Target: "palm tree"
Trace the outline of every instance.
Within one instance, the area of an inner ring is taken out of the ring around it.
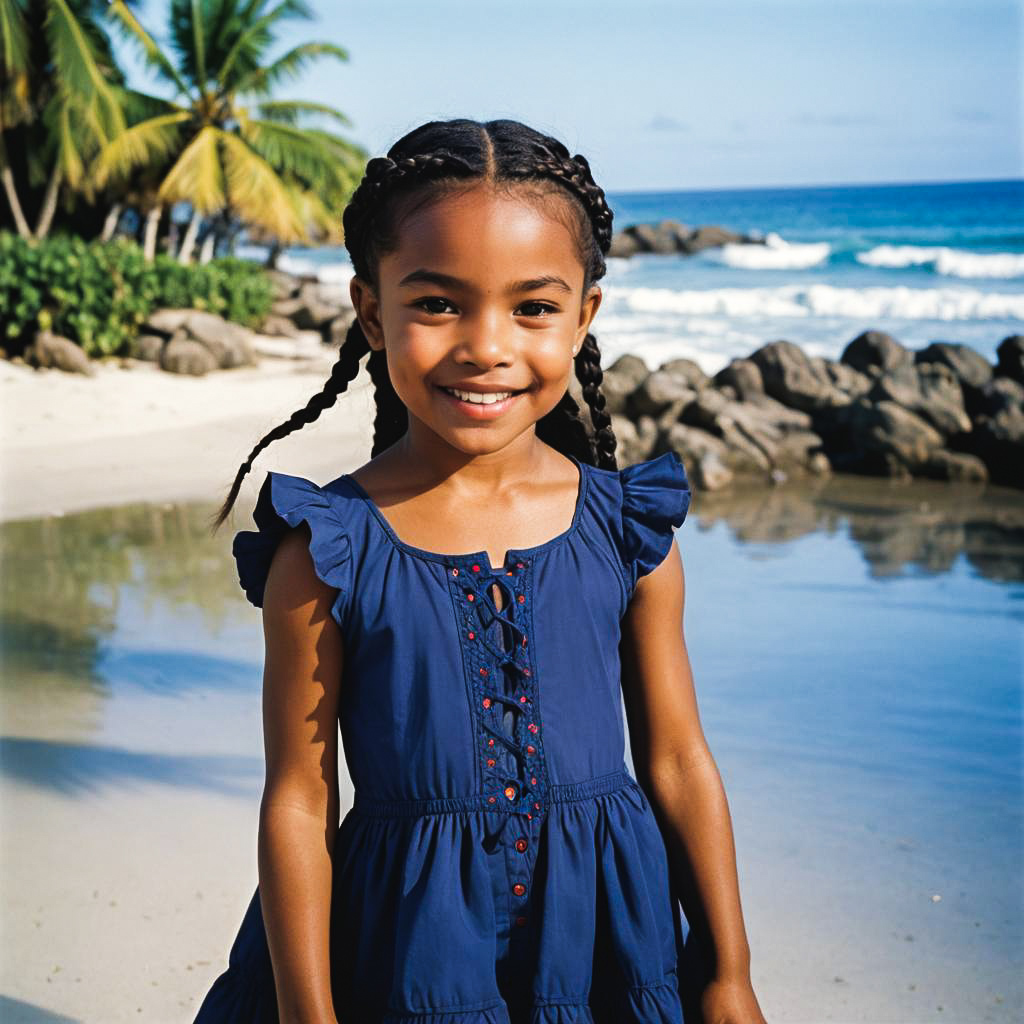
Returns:
[[[267,62],[276,26],[285,19],[313,17],[303,0],[229,0],[170,0],[169,31],[174,61],[139,23],[124,0],[111,0],[110,10],[128,36],[140,45],[148,62],[174,92],[158,111],[134,124],[104,146],[92,170],[96,186],[126,179],[139,169],[167,164],[154,198],[159,205],[187,201],[193,211],[178,254],[183,263],[191,258],[203,218],[238,219],[283,243],[310,242],[338,236],[337,198],[347,196],[366,162],[366,152],[328,129],[309,125],[310,117],[348,126],[349,119],[333,106],[313,101],[272,99],[275,86],[301,72],[311,60],[327,57],[347,61],[347,52],[328,42],[306,42]]]
[[[86,170],[93,156],[124,129],[124,79],[116,64],[104,25],[106,6],[101,0],[0,0],[0,177],[15,226],[22,237],[33,236],[18,190],[18,181],[8,155],[13,132],[19,132],[16,149],[23,156],[28,184],[44,187],[33,235],[44,238],[52,223],[62,185],[88,193],[91,186]]]

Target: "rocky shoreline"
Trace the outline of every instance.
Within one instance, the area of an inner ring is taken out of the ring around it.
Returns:
[[[913,477],[1024,488],[1024,335],[1010,335],[999,344],[995,366],[968,345],[940,342],[912,351],[884,332],[867,329],[848,344],[838,360],[812,356],[789,340],[772,341],[709,376],[692,359],[672,359],[653,371],[638,356],[623,355],[604,371],[603,391],[619,444],[619,464],[629,464],[673,449],[681,455],[694,482],[705,491],[721,490],[736,482],[780,482],[792,476],[815,476],[839,472],[907,479]],[[259,333],[199,310],[162,309],[149,316],[133,345],[131,357],[179,374],[202,376],[214,370],[257,365],[260,355],[292,360],[318,359],[341,344],[354,316],[347,288],[269,270],[275,301]],[[91,374],[91,360],[72,342],[42,331],[26,352],[27,364]],[[746,236],[723,237],[723,229],[703,228],[691,232],[675,222],[627,227],[621,237],[644,238],[651,232],[705,247],[731,240],[754,241]]]
[[[637,356],[622,356],[605,371],[602,388],[619,445],[620,464],[628,464],[672,450],[678,452],[698,488],[714,491],[744,480],[778,483],[792,476],[821,475],[834,471],[905,479],[921,477],[950,481],[997,484],[1024,489],[1024,335],[1009,336],[1000,343],[995,367],[967,345],[937,342],[913,351],[881,331],[866,331],[850,341],[837,361],[809,355],[791,341],[772,341],[708,377],[692,359],[672,359],[653,371]]]
[[[706,225],[691,227],[676,220],[668,219],[653,223],[634,224],[614,233],[608,256],[619,258],[628,258],[639,253],[669,254],[674,253],[693,254],[709,248],[719,247],[729,244],[745,244],[766,245],[767,241],[765,235],[750,233],[744,234],[735,232],[717,225]]]

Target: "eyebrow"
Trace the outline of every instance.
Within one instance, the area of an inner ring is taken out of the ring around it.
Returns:
[[[399,283],[399,287],[415,283],[427,283],[454,289],[467,289],[467,284],[457,277],[424,268],[420,268],[406,275]],[[532,291],[547,287],[551,287],[571,293],[572,288],[565,280],[555,275],[543,275],[538,277],[519,281],[511,284],[508,291],[512,293]]]

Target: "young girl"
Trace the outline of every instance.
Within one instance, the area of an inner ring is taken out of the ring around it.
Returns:
[[[263,705],[267,770],[258,831],[259,883],[221,973],[200,1007],[197,1024],[285,1021],[309,1024],[680,1024],[745,1024],[764,1024],[751,984],[728,804],[701,729],[683,634],[683,570],[673,531],[686,516],[691,495],[683,465],[674,451],[619,470],[601,383],[600,349],[589,329],[599,304],[613,216],[583,157],[516,121],[425,123],[371,162],[343,217],[357,316],[322,393],[263,439],[240,469],[216,523],[223,523],[255,458],[269,443],[315,420],[346,389],[366,354],[378,406],[371,461],[321,486],[291,474],[268,472],[253,512],[257,530],[237,533],[233,548],[244,593],[263,613],[266,647]],[[355,802],[339,823],[338,720]],[[590,432],[567,386],[573,369],[589,409]],[[636,780],[624,761],[624,693]]]

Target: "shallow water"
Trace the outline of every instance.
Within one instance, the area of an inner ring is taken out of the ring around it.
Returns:
[[[1007,1021],[1020,1019],[1023,994],[1016,971],[1024,960],[1022,704],[1024,673],[1024,500],[1017,492],[936,484],[838,478],[724,496],[699,493],[678,536],[688,582],[685,627],[705,729],[730,796],[755,984],[772,1021]],[[2,524],[2,773],[8,814],[19,814],[20,828],[6,827],[5,858],[31,870],[34,816],[88,805],[111,811],[96,818],[97,833],[139,789],[234,802],[254,817],[263,771],[259,699],[262,652],[260,613],[244,603],[230,556],[230,530],[206,536],[207,505],[136,506]],[[0,993],[69,1013],[76,990],[41,984],[7,966]],[[28,897],[5,886],[5,920],[28,949],[42,940],[26,920]],[[55,901],[41,886],[31,899],[73,933],[75,904]],[[138,859],[145,835],[109,856]],[[244,907],[249,881],[226,878]],[[160,883],[174,893],[174,871]]]

